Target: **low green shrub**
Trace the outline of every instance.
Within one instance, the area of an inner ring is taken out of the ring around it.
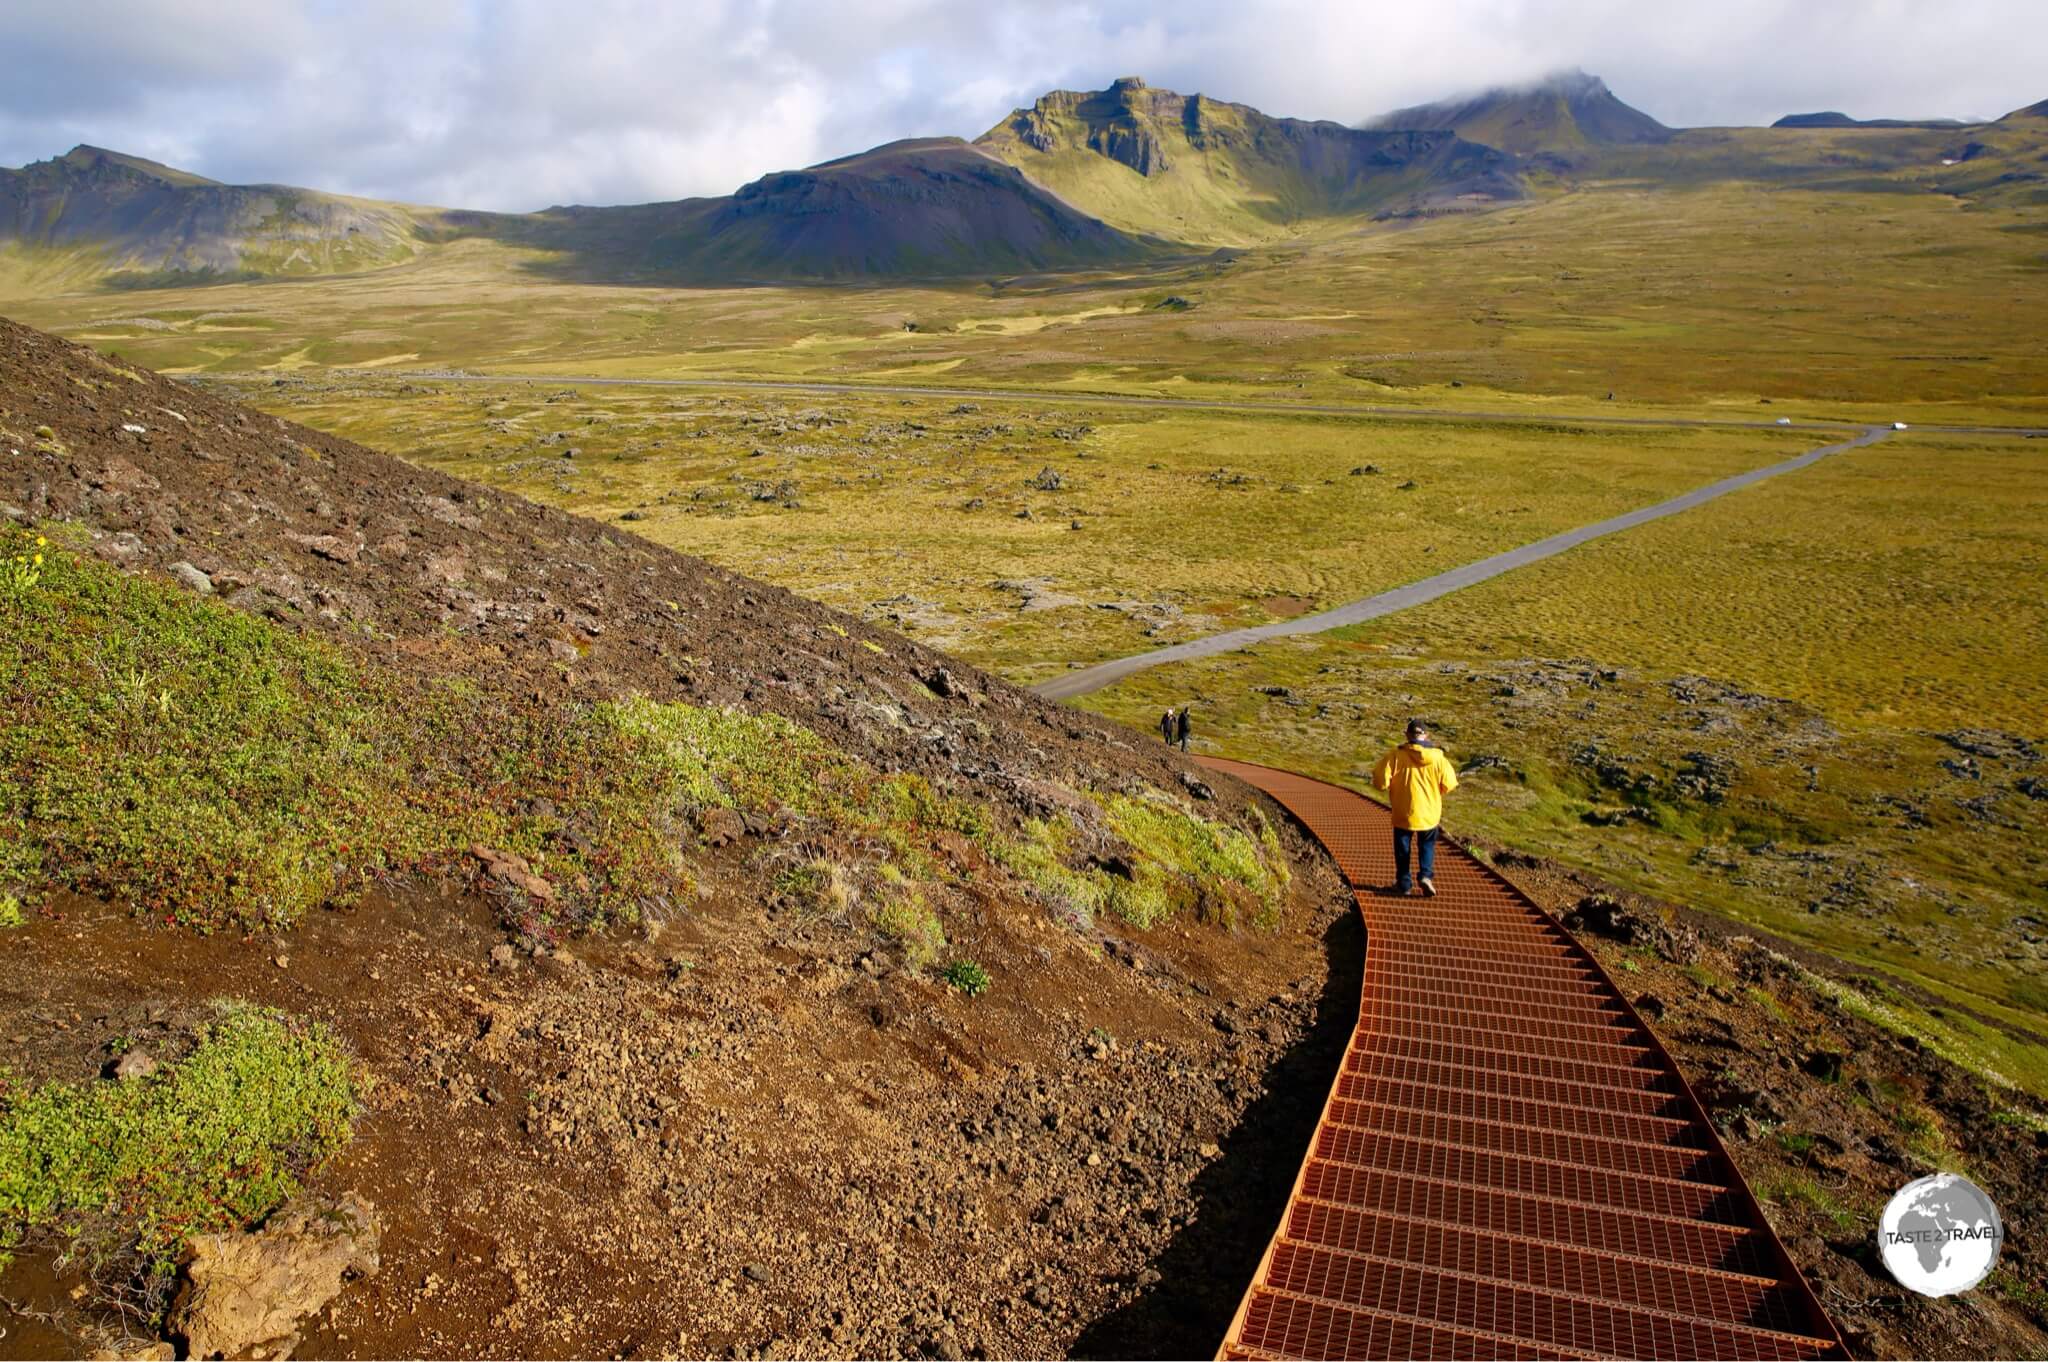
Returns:
[[[245,1227],[262,1219],[297,1192],[306,1173],[348,1141],[358,1097],[346,1053],[326,1028],[248,1005],[227,1002],[184,1059],[142,1079],[28,1084],[0,1072],[0,1262],[21,1248],[53,1244],[68,1258],[81,1258],[95,1280],[123,1283],[153,1314],[160,1306],[179,1252],[191,1235]]]
[[[979,996],[988,991],[992,983],[991,977],[985,968],[971,959],[959,959],[947,965],[941,976],[945,982],[970,998]]]

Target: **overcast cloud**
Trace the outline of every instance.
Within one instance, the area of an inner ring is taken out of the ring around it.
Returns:
[[[1366,0],[1177,0],[1174,4],[878,0],[7,0],[0,8],[0,164],[16,165],[88,142],[144,155],[230,182],[283,182],[412,202],[507,210],[722,194],[769,170],[800,166],[908,135],[975,135],[1049,88],[1095,89],[1122,73],[1287,115],[1355,122],[1388,109],[1577,66],[1604,77],[1621,98],[1674,126],[1766,123],[1785,113],[1837,108],[1859,117],[1996,116],[2048,96],[2048,5],[2038,0],[1724,0],[1709,5],[1645,4],[1638,0],[1440,0],[1386,6]]]

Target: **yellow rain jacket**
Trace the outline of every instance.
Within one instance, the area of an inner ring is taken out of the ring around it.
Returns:
[[[1426,830],[1439,826],[1442,814],[1442,796],[1457,787],[1457,777],[1451,763],[1439,749],[1404,743],[1389,751],[1373,769],[1374,785],[1380,790],[1389,792],[1394,826],[1401,829]]]

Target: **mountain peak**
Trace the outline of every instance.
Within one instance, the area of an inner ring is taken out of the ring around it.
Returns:
[[[1521,88],[1528,91],[1541,91],[1560,94],[1568,98],[1589,99],[1605,96],[1611,97],[1611,91],[1603,79],[1578,68],[1557,70]]]
[[[1094,216],[1122,230],[1203,245],[1243,245],[1285,234],[1304,221],[1337,215],[1455,211],[1522,196],[1508,158],[1441,131],[1364,132],[1333,122],[1274,117],[1249,106],[1149,86],[1139,77],[1125,75],[1099,91],[1050,91],[984,133],[975,144]]]
[[[85,172],[105,167],[114,167],[167,184],[187,186],[217,184],[213,180],[145,158],[89,144],[80,143],[60,157],[54,158],[52,164],[72,171]]]
[[[1467,139],[1518,154],[1575,154],[1597,146],[1654,143],[1669,140],[1674,130],[1621,101],[1601,78],[1572,67],[1519,85],[1497,86],[1472,95],[1396,110],[1361,125],[1373,129],[1448,129]]]

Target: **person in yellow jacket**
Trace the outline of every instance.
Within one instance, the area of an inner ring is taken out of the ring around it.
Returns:
[[[1396,868],[1395,894],[1404,895],[1410,893],[1411,842],[1415,851],[1420,884],[1424,894],[1433,898],[1437,892],[1433,880],[1434,858],[1442,814],[1443,796],[1457,787],[1457,777],[1451,762],[1431,741],[1427,727],[1419,720],[1411,720],[1406,726],[1406,741],[1388,752],[1373,768],[1374,786],[1390,795]]]

